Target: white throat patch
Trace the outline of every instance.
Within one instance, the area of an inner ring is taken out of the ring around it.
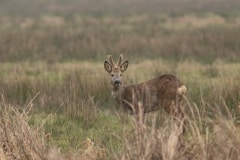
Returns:
[[[113,91],[111,91],[111,95],[115,98],[117,93]]]

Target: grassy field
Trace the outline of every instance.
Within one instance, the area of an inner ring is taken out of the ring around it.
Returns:
[[[125,1],[107,0],[99,2],[94,0],[84,1],[49,0],[37,1],[24,0],[20,2],[16,0],[6,1],[0,2],[0,118],[0,140],[1,144],[0,159],[47,159],[51,160],[64,159],[123,159],[161,159],[165,160],[174,159],[229,159],[233,160],[240,159],[240,74],[239,70],[240,66],[240,14],[239,10],[240,4],[238,0],[233,0],[226,2],[222,0],[200,1],[181,0],[141,1],[129,0]],[[138,125],[132,116],[122,111],[120,106],[112,99],[110,81],[108,76],[103,67],[103,63],[108,53],[117,58],[120,53],[124,53],[124,57],[130,61],[129,67],[124,76],[126,85],[145,81],[165,73],[175,74],[184,82],[188,89],[186,96],[185,111],[187,115],[187,123],[186,132],[182,137],[173,119],[162,110],[149,114],[145,122]]]

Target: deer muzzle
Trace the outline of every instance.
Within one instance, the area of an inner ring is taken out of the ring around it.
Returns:
[[[121,81],[119,80],[115,80],[114,83],[115,86],[117,86],[121,85]]]

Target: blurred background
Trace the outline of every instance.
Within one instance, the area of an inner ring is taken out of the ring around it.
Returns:
[[[113,54],[126,53],[129,57],[148,58],[164,58],[178,61],[184,59],[194,59],[208,63],[209,59],[221,58],[225,60],[234,61],[238,61],[240,56],[239,52],[240,48],[240,32],[239,28],[240,24],[240,1],[236,0],[164,0],[121,0],[45,0],[0,0],[0,61],[4,62],[9,61],[23,61],[44,60],[49,61],[94,60],[104,59],[106,54]]]

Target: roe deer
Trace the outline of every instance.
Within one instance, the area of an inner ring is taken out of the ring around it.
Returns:
[[[169,114],[182,119],[184,116],[182,105],[183,100],[183,96],[187,90],[185,85],[175,76],[170,74],[165,74],[158,77],[139,84],[135,84],[128,86],[122,86],[122,73],[127,70],[128,66],[128,61],[124,61],[122,64],[123,56],[121,53],[118,63],[114,63],[111,55],[107,55],[107,59],[104,63],[104,67],[111,77],[112,92],[112,96],[116,99],[116,101],[122,105],[125,111],[136,114],[137,115],[141,106],[144,113],[158,110],[162,107]]]

